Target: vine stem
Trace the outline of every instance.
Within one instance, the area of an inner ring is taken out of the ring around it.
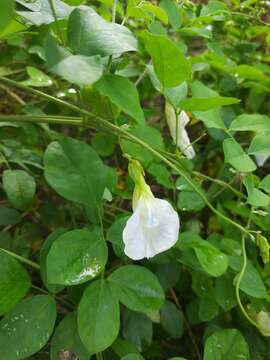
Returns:
[[[77,106],[64,101],[47,94],[35,89],[28,87],[13,80],[0,76],[0,82],[4,83],[8,85],[20,88],[47,99],[53,102],[80,113],[85,115],[92,120],[92,121],[97,127],[100,125],[108,131],[123,137],[131,141],[140,145],[146,149],[175,171],[177,173],[185,179],[185,180],[192,188],[202,199],[212,212],[227,222],[231,224],[243,233],[250,235],[248,230],[244,227],[228,217],[216,209],[210,202],[206,196],[196,185],[185,171],[181,169],[156,150],[142,140],[138,138],[130,133],[122,126],[118,126],[109,122],[105,119]],[[87,120],[84,125],[88,126],[90,125]]]
[[[40,266],[36,263],[28,259],[17,254],[5,249],[1,248],[0,247],[0,251],[4,252],[9,255],[15,258],[21,262],[26,264],[38,270],[40,270]]]
[[[189,324],[185,316],[180,302],[173,288],[171,288],[170,291],[172,297],[176,305],[181,311],[183,315],[184,321],[188,332],[194,347],[198,360],[202,360],[202,357],[199,348],[195,339],[193,333]]]
[[[56,12],[53,0],[49,0],[49,3],[51,11],[55,21],[57,32],[60,40],[63,45],[65,44],[64,39],[59,23]]]
[[[245,273],[247,265],[247,258],[245,242],[246,240],[246,236],[243,232],[242,234],[241,241],[242,254],[243,258],[243,263],[240,271],[238,275],[237,276],[235,288],[235,292],[237,300],[238,305],[241,310],[243,314],[250,324],[251,324],[259,330],[263,332],[268,333],[270,334],[270,329],[268,328],[262,327],[249,315],[245,309],[241,300],[240,293],[240,288],[241,282]],[[253,208],[251,208],[251,209],[247,223],[246,228],[249,228],[250,225]]]

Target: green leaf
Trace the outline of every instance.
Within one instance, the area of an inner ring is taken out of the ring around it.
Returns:
[[[11,256],[0,249],[0,316],[8,312],[22,299],[29,289],[31,285],[31,281],[29,276],[25,269]]]
[[[178,196],[177,205],[178,208],[183,211],[198,211],[205,207],[205,203],[202,199],[196,192],[192,191],[181,191]]]
[[[241,172],[251,172],[255,170],[256,170],[256,166],[252,159],[248,156],[242,148],[240,144],[236,142],[233,138],[228,138],[223,141],[223,149],[225,157],[224,161],[230,164],[237,170]]]
[[[247,261],[247,266],[243,277],[240,284],[240,289],[248,295],[249,295],[255,298],[265,298],[267,294],[266,288],[258,271],[250,260]],[[235,256],[230,256],[230,267],[234,270],[238,272],[241,270],[243,261],[241,257],[234,255]]]
[[[26,0],[16,0],[16,2],[22,4],[26,9],[31,11],[22,10],[16,12],[21,16],[29,22],[33,23],[35,25],[39,26],[43,24],[49,24],[55,21],[55,19],[51,11],[50,2],[47,0],[32,1]],[[68,17],[73,8],[69,6],[60,0],[54,0],[54,5],[56,13],[57,19],[62,19]]]
[[[103,164],[96,152],[88,145],[78,140],[70,138],[66,138],[58,142],[54,142],[50,144],[46,150],[44,157],[45,173],[45,177],[47,181],[57,193],[69,200],[88,206],[96,207],[100,204],[104,191],[106,183],[107,168]]]
[[[233,285],[233,280],[232,276],[225,274],[226,275],[217,278],[216,281],[216,286],[215,290],[216,300],[217,302],[222,308],[225,312],[229,311],[237,305],[237,301],[235,293],[235,288]]]
[[[206,295],[199,298],[199,317],[200,321],[207,322],[212,320],[218,315],[219,311],[219,307],[215,300],[215,296],[214,298],[212,291]]]
[[[64,234],[67,230],[63,228],[58,228],[47,237],[40,250],[40,256],[39,260],[40,264],[40,273],[43,283],[50,292],[56,293],[60,291],[65,287],[61,285],[53,285],[48,283],[47,276],[47,257],[53,243],[60,235]]]
[[[270,119],[268,116],[259,114],[242,114],[238,116],[231,122],[230,129],[232,131],[252,131],[260,133],[270,131]]]
[[[191,67],[190,63],[179,49],[170,39],[163,35],[156,35],[146,32],[144,32],[142,36],[145,46],[146,50],[150,55],[152,57],[154,69],[159,80],[164,87],[175,87],[187,80],[191,77]]]
[[[29,77],[29,79],[22,82],[20,83],[26,86],[41,87],[47,87],[53,85],[53,82],[49,76],[48,76],[43,72],[31,66],[27,66],[26,70]]]
[[[127,341],[118,337],[116,341],[113,343],[111,347],[118,357],[121,357],[121,360],[122,360],[122,357],[132,355],[136,355],[139,357],[135,359],[137,360],[143,360],[143,358],[135,347],[134,345]]]
[[[11,21],[14,15],[14,7],[15,1],[13,0],[1,0],[1,4],[0,23],[0,33],[4,30]]]
[[[133,118],[139,123],[142,124],[145,122],[144,115],[143,111],[140,105],[139,95],[136,87],[131,81],[126,78],[119,76],[120,75],[107,74],[100,79],[95,85],[95,88],[103,95],[109,97],[112,102],[129,115]]]
[[[160,321],[161,325],[168,334],[173,338],[179,338],[183,335],[183,330],[184,320],[182,312],[178,310],[178,309],[172,302],[168,301],[166,301],[164,305],[162,307],[160,311]]]
[[[104,268],[107,261],[107,247],[99,229],[91,232],[85,229],[80,229],[67,232],[59,236],[53,243],[49,251],[47,258],[47,277],[48,283],[54,284],[75,285],[83,283],[97,276]],[[65,256],[62,255],[66,248],[68,251]]]
[[[248,150],[248,153],[251,154],[260,155],[264,155],[269,156],[270,154],[270,140],[269,142],[270,136],[270,132],[263,134],[259,134],[254,137],[252,141]]]
[[[149,311],[154,311],[160,309],[164,301],[164,292],[156,276],[150,271],[142,266],[132,265],[125,265],[127,266],[122,266],[113,272],[109,277],[109,281],[111,284],[115,293],[119,298],[120,301],[130,309],[135,311],[147,313]]]
[[[175,87],[169,88],[163,88],[162,84],[160,82],[155,73],[152,65],[147,65],[149,75],[152,83],[155,89],[161,93],[163,93],[168,102],[176,108],[179,106],[179,102],[187,96],[188,87],[186,81],[181,84]]]
[[[153,328],[151,320],[145,315],[141,313],[131,311],[127,309],[124,314],[123,321],[123,327],[122,331],[124,338],[131,342],[137,349],[141,352],[147,349],[151,345],[152,341],[153,332]]]
[[[255,206],[259,206],[266,207],[268,206],[270,202],[270,198],[269,196],[265,194],[260,190],[255,187],[254,182],[252,175],[246,175],[243,182],[247,190],[248,196],[247,202],[252,205]]]
[[[57,327],[51,342],[50,353],[50,360],[59,360],[60,353],[65,351],[69,351],[73,354],[77,356],[81,360],[89,360],[90,356],[89,352],[85,348],[81,341],[78,333],[77,322],[77,313],[71,313],[65,317],[60,323]]]
[[[269,194],[270,194],[270,174],[266,176],[265,176],[262,180],[259,185],[259,188],[262,189]]]
[[[143,359],[140,355],[136,354],[129,354],[121,358],[121,360],[143,360]]]
[[[181,100],[180,103],[180,107],[185,110],[190,111],[204,111],[222,106],[234,104],[239,102],[239,100],[235,98],[229,97],[223,97],[219,96],[219,97],[197,98],[194,97]]]
[[[50,36],[46,41],[45,52],[45,56],[47,64],[48,70],[68,81],[77,85],[81,87],[85,86],[90,85],[98,80],[102,76],[104,67],[103,63],[100,56],[91,56],[91,57],[80,55],[73,55],[63,48],[58,45],[54,39]],[[74,69],[79,69],[79,71],[74,71]]]
[[[204,270],[212,276],[217,277],[221,275],[226,272],[228,265],[228,260],[227,256],[211,244],[196,234],[191,232],[185,232],[180,235],[180,239],[176,246],[179,248],[192,248],[195,252],[199,262]]]
[[[3,187],[6,192],[10,202],[13,206],[19,209],[23,209],[29,205],[33,198],[36,190],[36,185],[35,181],[33,177],[23,170],[5,170],[3,174]]]
[[[68,28],[68,37],[69,45],[74,52],[83,55],[99,55],[103,56],[114,55],[119,55],[125,52],[137,50],[137,41],[129,29],[123,26],[106,21],[95,12],[93,8],[87,7],[81,7],[74,10],[69,17]]]
[[[13,225],[14,225],[20,222],[21,218],[21,217],[20,213],[16,210],[11,208],[0,208],[0,226]]]
[[[249,360],[250,358],[248,345],[242,335],[238,330],[234,329],[225,329],[214,333],[208,337],[205,344],[204,355],[203,360],[240,360],[238,359]]]
[[[260,70],[253,66],[252,66],[244,64],[242,65],[240,65],[233,68],[232,71],[233,72],[239,77],[246,79],[260,81],[267,82],[269,81],[269,77],[268,77]]]
[[[6,360],[16,360],[28,358],[37,352],[46,344],[50,337],[53,330],[56,317],[56,305],[54,300],[52,297],[45,295],[38,295],[26,299],[20,302],[13,311],[3,318],[0,323],[0,341],[1,357]]]
[[[120,315],[119,304],[112,291],[109,284],[103,280],[99,280],[90,284],[85,291],[80,302],[78,310],[78,324],[79,334],[82,341],[87,350],[92,354],[102,351],[111,345],[118,335],[120,324]]]
[[[174,0],[162,0],[160,3],[160,7],[165,10],[168,16],[169,21],[172,26],[173,29],[176,30],[181,26],[181,20],[179,10]]]
[[[115,136],[107,134],[98,133],[94,135],[93,134],[91,144],[95,151],[96,150],[100,156],[110,156],[114,152],[116,145],[116,140]]]
[[[130,133],[141,139],[152,147],[157,150],[164,150],[164,144],[163,144],[160,132],[156,129],[147,125],[143,126],[137,125],[130,129]],[[146,168],[155,160],[155,156],[142,146],[128,140],[121,140],[121,144],[124,152],[135,158],[141,162]]]
[[[222,118],[221,117],[220,108],[212,108],[214,109],[203,111],[194,111],[194,113],[195,117],[202,121],[206,127],[211,128],[222,129],[226,129],[226,127]],[[205,100],[206,104],[208,98],[219,97],[219,93],[201,83],[200,81],[194,81],[192,84],[192,96],[196,98],[206,98]]]
[[[129,218],[129,216],[124,216],[126,217],[121,217],[116,219],[112,224],[108,230],[107,233],[107,238],[112,244],[113,249],[115,253],[118,257],[123,257],[125,256],[124,251],[124,244],[122,239],[123,235],[123,231],[127,221]]]

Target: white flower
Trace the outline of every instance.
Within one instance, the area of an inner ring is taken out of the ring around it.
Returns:
[[[172,137],[174,141],[187,158],[191,159],[195,157],[195,152],[193,146],[192,146],[187,132],[185,127],[190,120],[186,112],[182,110],[176,119],[175,111],[172,105],[167,102],[165,108],[165,112],[167,121],[170,131]]]
[[[256,162],[259,167],[265,166],[264,165],[267,161],[269,159],[269,155],[255,155]]]
[[[134,163],[129,166],[129,172],[135,183],[135,188],[133,196],[133,214],[127,222],[123,232],[123,241],[125,245],[124,251],[127,256],[134,260],[140,260],[144,258],[150,258],[172,247],[178,241],[179,225],[179,218],[177,213],[168,201],[154,197],[149,186],[145,182],[143,175],[137,172],[134,179],[134,169],[130,170],[130,166],[134,166]]]
[[[259,326],[269,331],[260,330],[261,334],[264,336],[269,337],[270,335],[270,318],[269,313],[262,311],[260,311],[256,316],[256,321]]]

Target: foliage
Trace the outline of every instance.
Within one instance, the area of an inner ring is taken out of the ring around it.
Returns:
[[[270,42],[268,1],[256,0],[162,1],[116,0],[1,0],[0,25],[0,154],[1,174],[0,241],[0,356],[2,360],[43,359],[201,360],[270,359],[269,289],[270,177],[269,173],[270,135],[269,93],[270,87]],[[145,247],[151,241],[152,254],[144,247],[141,257],[136,252],[139,239]],[[158,234],[149,229],[155,226],[156,218],[160,221]],[[134,247],[130,253],[126,251],[127,241]],[[129,225],[128,241],[122,234]],[[171,244],[164,246],[170,234]],[[174,229],[169,223],[174,215]]]

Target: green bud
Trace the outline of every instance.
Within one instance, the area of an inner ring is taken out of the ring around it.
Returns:
[[[260,255],[262,259],[264,264],[267,264],[265,263],[269,262],[269,254],[270,246],[267,239],[265,237],[258,233],[256,236],[256,244],[258,247],[260,251]]]

